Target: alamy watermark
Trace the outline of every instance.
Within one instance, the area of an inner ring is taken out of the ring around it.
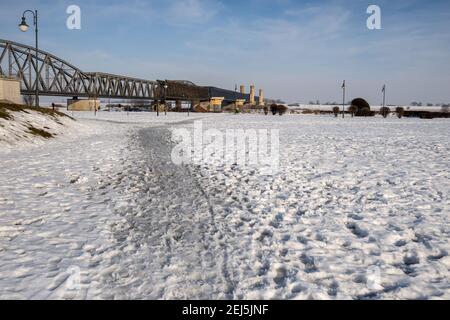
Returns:
[[[66,12],[68,16],[66,21],[66,25],[67,29],[72,30],[81,30],[81,9],[79,5],[72,4],[67,7]],[[376,5],[369,5],[366,11],[370,16],[367,18],[366,25],[369,30],[381,30],[381,10],[380,6]]]
[[[381,284],[381,271],[379,267],[377,266],[371,266],[367,269],[366,276],[366,285],[369,290],[378,291],[383,289],[383,287]]]
[[[273,175],[279,172],[279,129],[274,129],[270,130],[266,129],[229,129],[222,131],[215,129],[203,130],[203,121],[195,121],[193,130],[182,128],[172,129],[172,139],[177,142],[176,146],[172,149],[171,158],[175,165],[189,164],[200,165],[205,164],[221,166],[224,165],[236,165],[244,167],[251,167],[259,170],[260,175]]]
[[[368,29],[371,30],[380,30],[381,28],[381,8],[377,5],[370,5],[367,9],[367,14],[371,14],[370,15],[367,20],[366,24]]]
[[[81,8],[77,5],[71,5],[67,7],[66,12],[69,16],[67,17],[66,24],[67,29],[72,30],[81,30]]]
[[[77,266],[70,266],[67,270],[67,272],[69,276],[66,282],[66,290],[72,291],[81,289],[81,269]]]

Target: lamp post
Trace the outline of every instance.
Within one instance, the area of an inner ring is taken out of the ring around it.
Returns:
[[[343,93],[343,98],[342,113],[342,118],[345,118],[345,95],[346,85],[346,81],[344,80],[342,85]]]
[[[164,106],[165,116],[167,116],[167,103],[166,98],[168,86],[167,83],[164,86]]]
[[[40,77],[38,63],[39,62],[38,57],[38,12],[36,9],[35,11],[29,10],[25,10],[23,13],[21,22],[19,25],[19,29],[23,32],[27,32],[29,28],[28,24],[26,23],[26,19],[25,17],[26,13],[31,13],[33,16],[33,22],[35,29],[35,44],[36,64],[36,77],[35,86],[36,84],[35,91],[35,103],[36,107],[39,107],[39,75]]]

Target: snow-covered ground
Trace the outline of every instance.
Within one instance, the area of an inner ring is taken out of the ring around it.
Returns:
[[[42,145],[46,143],[48,139],[33,133],[30,129],[44,130],[41,132],[49,134],[55,137],[74,134],[82,129],[82,124],[75,122],[68,117],[56,115],[55,116],[29,109],[25,109],[21,112],[14,112],[6,109],[10,119],[5,119],[0,117],[0,142],[1,152],[7,152],[14,150],[26,148],[31,146]]]
[[[157,118],[153,113],[100,113],[95,117],[93,113],[75,113],[77,127],[69,134],[35,147],[0,152],[0,298],[137,299],[262,299],[349,299],[366,298],[379,299],[450,298],[449,190],[450,124],[447,120],[429,120],[388,118],[338,119],[331,117],[295,115],[279,117],[256,115],[171,114]],[[178,166],[173,163],[171,153],[175,145],[169,129],[182,128],[192,129],[192,120],[202,120],[204,129],[280,129],[280,171],[274,175],[262,176],[255,168],[228,163],[224,165],[207,164]]]
[[[331,111],[336,106],[342,107],[342,102],[341,104],[325,105],[319,105],[301,104],[289,107],[290,110],[300,111],[307,110]],[[386,106],[390,108],[391,112],[395,112],[396,107],[401,107],[408,111],[420,111],[439,112],[443,112],[442,106],[410,106],[400,105],[396,106],[388,105]],[[375,105],[371,106],[371,111],[380,111],[383,105]],[[348,110],[349,105],[345,105],[345,110]]]

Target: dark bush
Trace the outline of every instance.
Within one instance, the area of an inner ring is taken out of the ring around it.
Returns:
[[[357,111],[357,107],[356,107],[352,105],[352,107],[351,105],[348,109],[348,111],[351,115],[353,117],[356,115]]]
[[[380,110],[380,114],[385,118],[387,118],[387,117],[390,113],[390,108],[386,107],[382,107]]]
[[[369,108],[363,107],[365,108],[360,109],[358,113],[359,116],[366,117],[373,116],[374,114],[375,113],[371,112]]]
[[[370,112],[370,106],[367,101],[361,98],[359,98],[352,100],[351,105],[352,107],[353,105],[356,109],[356,111],[355,115],[358,116],[367,116],[372,115]]]
[[[277,104],[273,104],[270,106],[270,110],[273,115],[276,115],[278,112],[278,106]]]
[[[398,117],[398,118],[402,118],[404,115],[405,111],[403,107],[397,107],[396,109],[396,113]]]
[[[287,112],[288,108],[286,106],[282,105],[278,105],[277,108],[279,115],[281,116]]]
[[[334,106],[336,107],[333,107],[332,111],[335,116],[335,117],[339,117],[338,116],[340,112],[340,108],[338,106]]]

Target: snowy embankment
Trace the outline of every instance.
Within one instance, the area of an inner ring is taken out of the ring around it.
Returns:
[[[18,148],[22,148],[33,145],[41,145],[49,141],[46,140],[68,134],[74,134],[81,130],[82,126],[78,124],[72,119],[64,114],[47,109],[39,108],[31,108],[24,106],[13,105],[0,103],[0,144],[3,151],[10,151]]]
[[[145,113],[100,113],[96,117],[91,113],[74,113],[78,123],[86,128],[81,134],[57,138],[38,148],[15,150],[0,156],[0,298],[153,299],[261,299],[450,298],[449,268],[450,182],[448,168],[450,149],[450,127],[447,120],[389,119],[339,119],[317,116],[207,115],[170,114],[166,117]],[[261,175],[256,168],[229,163],[176,166],[170,157],[174,146],[170,130],[182,127],[192,130],[192,120],[203,120],[203,129],[280,129],[280,172],[269,176]]]

